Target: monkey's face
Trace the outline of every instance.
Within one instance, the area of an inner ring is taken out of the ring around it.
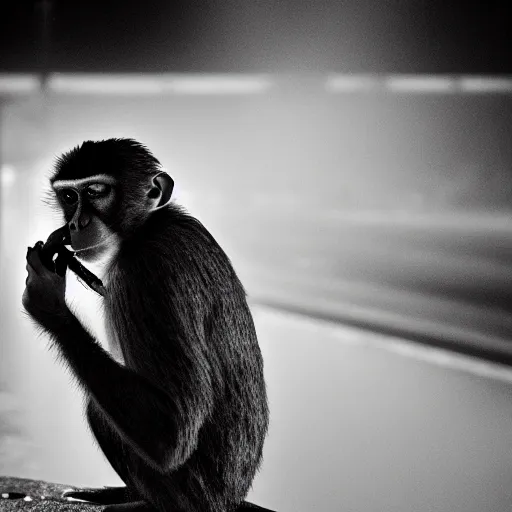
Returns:
[[[50,181],[52,187],[69,228],[72,247],[78,257],[90,261],[115,253],[120,242],[128,239],[144,226],[148,218],[155,210],[165,207],[170,200],[173,188],[173,180],[161,167],[157,159],[142,145],[131,139],[111,139],[103,141],[86,141],[80,146],[64,154],[57,160],[55,172]],[[97,170],[95,174],[90,173],[92,169]]]
[[[89,261],[100,258],[107,250],[112,248],[118,239],[115,232],[113,219],[115,214],[116,204],[116,181],[113,177],[105,175],[97,175],[81,179],[71,180],[57,180],[53,182],[53,188],[64,214],[65,219],[69,226],[72,248],[80,258]]]
[[[140,177],[136,180],[126,180],[124,186],[113,176],[101,174],[84,178],[63,180],[56,179],[51,183],[69,227],[72,248],[78,257],[87,261],[97,260],[108,254],[115,253],[121,240],[129,238],[146,220],[152,212],[167,205],[170,200],[174,183],[171,177],[165,172],[161,171],[152,176]]]

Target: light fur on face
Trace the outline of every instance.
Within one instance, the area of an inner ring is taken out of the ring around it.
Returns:
[[[116,182],[115,178],[107,175],[101,174],[88,177],[74,180],[57,180],[53,182],[52,186],[55,191],[67,188],[82,188],[92,183],[103,183],[111,185],[114,185]]]

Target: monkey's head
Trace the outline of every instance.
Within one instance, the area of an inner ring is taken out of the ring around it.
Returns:
[[[51,185],[59,206],[70,229],[72,247],[79,257],[85,260],[93,260],[101,256],[117,241],[129,238],[144,224],[152,212],[166,206],[170,200],[174,184],[172,178],[162,170],[160,163],[145,146],[132,139],[110,139],[102,141],[87,141],[64,154],[57,160],[54,173],[50,180]]]

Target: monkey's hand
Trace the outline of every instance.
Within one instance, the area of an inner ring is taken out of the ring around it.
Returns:
[[[28,275],[26,281],[26,287],[23,295],[22,302],[23,306],[29,315],[44,328],[51,330],[54,325],[61,319],[65,318],[70,313],[65,301],[65,278],[50,270],[45,267],[41,260],[40,252],[44,242],[37,242],[34,248],[28,248],[27,255],[27,267]]]

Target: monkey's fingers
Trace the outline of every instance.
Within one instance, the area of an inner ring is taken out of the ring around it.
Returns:
[[[35,271],[34,271],[27,262],[26,268],[27,272],[26,282],[25,280],[25,285],[28,286],[30,285],[34,278],[34,275],[36,275]]]
[[[46,270],[41,260],[40,255],[40,251],[43,244],[42,242],[37,242],[34,248],[28,248],[27,253],[27,271],[28,269],[29,266],[37,275],[41,274]]]
[[[67,263],[67,256],[59,252],[57,257],[55,261],[55,271],[59,276],[63,277],[65,276],[68,264]]]

